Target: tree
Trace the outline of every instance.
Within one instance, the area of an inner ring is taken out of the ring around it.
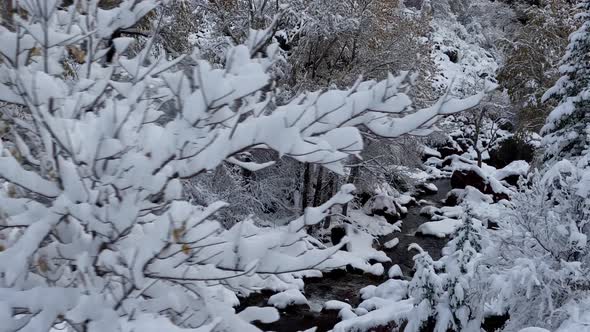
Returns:
[[[491,112],[485,105],[478,110],[478,112],[467,115],[467,125],[465,129],[466,137],[460,141],[468,146],[476,155],[477,166],[481,168],[483,163],[484,153],[489,159],[489,152],[496,148],[501,138],[500,132],[501,132],[500,126],[503,121],[507,120],[497,112]]]
[[[483,318],[483,302],[476,286],[481,276],[477,274],[476,267],[481,258],[482,244],[482,233],[481,226],[477,225],[470,213],[469,207],[465,205],[465,211],[462,217],[462,223],[456,230],[453,238],[443,249],[443,256],[440,261],[444,264],[443,286],[445,294],[439,306],[439,314],[438,325],[443,329],[452,329],[458,331],[479,331]]]
[[[578,3],[582,12],[577,16],[585,21],[577,31],[570,35],[570,42],[560,68],[562,76],[555,85],[546,92],[542,99],[556,98],[560,103],[550,114],[543,129],[545,147],[544,164],[542,169],[531,174],[520,186],[520,191],[513,196],[507,220],[500,222],[500,230],[494,233],[484,259],[488,276],[482,283],[488,301],[495,301],[497,307],[511,316],[504,330],[519,330],[533,323],[550,330],[557,330],[561,323],[577,314],[569,309],[588,310],[579,304],[580,300],[587,297],[590,282],[588,278],[590,262],[588,254],[589,218],[588,166],[587,133],[588,85],[590,81],[588,32],[590,28],[590,2],[584,1]]]
[[[434,263],[430,255],[416,244],[411,244],[407,250],[416,250],[419,252],[413,257],[415,273],[409,285],[408,293],[414,300],[415,305],[413,310],[408,316],[408,322],[405,330],[410,332],[419,331],[427,325],[431,327],[436,320],[437,314],[437,306],[443,294],[442,281],[440,277],[436,272],[434,267]]]
[[[586,152],[588,142],[587,133],[589,121],[587,110],[590,104],[590,94],[588,94],[590,79],[590,1],[583,0],[577,5],[581,11],[576,17],[583,21],[581,27],[570,35],[566,53],[561,62],[560,71],[562,75],[555,85],[544,94],[543,99],[555,98],[559,100],[559,104],[549,115],[547,121],[542,131],[545,135],[546,149],[545,159],[556,159],[569,156],[579,156]]]
[[[578,194],[577,185],[583,175],[570,161],[563,160],[546,169],[543,173],[535,172],[523,183],[520,191],[513,196],[514,208],[509,211],[507,220],[501,222],[500,231],[492,235],[490,242],[494,244],[488,248],[484,260],[488,267],[486,272],[487,278],[481,280],[486,300],[495,300],[498,307],[506,310],[510,317],[505,330],[517,330],[533,323],[554,331],[567,316],[566,307],[587,296],[589,281],[588,231],[589,211],[588,202]]]
[[[414,111],[406,94],[406,75],[375,81],[358,82],[350,89],[305,93],[284,104],[274,104],[276,94],[268,72],[277,54],[277,45],[267,46],[269,30],[253,31],[246,44],[230,48],[222,67],[216,67],[194,55],[169,59],[164,51],[155,52],[156,36],[133,49],[129,46],[137,40],[128,37],[112,38],[114,31],[129,28],[161,4],[156,0],[125,0],[107,9],[100,9],[97,0],[82,1],[63,8],[58,0],[15,2],[20,16],[14,15],[15,31],[0,27],[0,101],[20,106],[25,112],[4,111],[3,120],[10,129],[1,146],[0,168],[1,190],[0,314],[3,330],[45,331],[57,326],[74,331],[165,331],[256,330],[247,323],[253,320],[274,321],[277,311],[253,308],[237,316],[232,306],[236,295],[269,286],[292,287],[294,272],[319,268],[344,244],[326,249],[312,245],[304,229],[327,217],[332,206],[349,202],[354,186],[345,184],[336,195],[317,207],[307,208],[303,215],[282,228],[262,228],[247,219],[226,230],[216,219],[225,202],[198,205],[185,200],[183,181],[214,170],[226,162],[254,172],[274,164],[243,160],[241,154],[255,149],[268,150],[297,161],[323,165],[326,169],[342,173],[344,159],[358,155],[363,146],[357,125],[389,138],[426,130],[434,118],[474,107],[485,93],[461,100],[444,97],[430,107]],[[177,65],[186,59],[190,70],[177,69]]]
[[[548,103],[542,103],[542,97],[546,90],[550,88],[559,76],[558,63],[567,45],[567,37],[570,32],[571,19],[569,13],[572,7],[569,1],[561,0],[544,1],[540,6],[527,5],[520,12],[521,21],[525,22],[513,35],[499,40],[498,45],[505,55],[505,64],[499,69],[498,77],[500,84],[508,90],[512,102],[517,111],[517,124],[520,129],[537,131],[541,129],[552,105]]]

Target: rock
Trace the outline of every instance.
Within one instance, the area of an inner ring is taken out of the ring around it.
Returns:
[[[395,247],[399,243],[399,239],[397,238],[395,238],[391,240],[384,243],[384,247],[388,249],[391,249]]]
[[[481,177],[480,174],[473,170],[456,170],[452,173],[451,180],[451,187],[454,189],[463,189],[467,186],[471,186],[478,189],[482,192],[486,191],[487,184],[487,180]]]
[[[490,158],[486,163],[499,169],[500,169],[517,160],[522,160],[530,162],[534,159],[535,147],[531,144],[522,139],[513,136],[504,140],[498,144],[498,147],[489,152]]]
[[[364,204],[363,208],[363,212],[369,216],[374,215],[379,215],[385,217],[387,221],[391,223],[395,222],[401,218],[404,212],[408,210],[403,208],[393,197],[385,195],[376,195],[371,198]]]
[[[511,199],[507,194],[503,193],[492,193],[492,196],[495,203],[496,201],[496,203],[502,200],[511,200]]]
[[[513,186],[517,187],[519,181],[521,177],[520,175],[513,174],[515,175],[511,175],[504,178],[503,181],[504,181],[510,185]]]
[[[463,189],[454,189],[450,191],[449,191],[444,201],[444,205],[447,206],[456,206],[460,204],[461,202],[461,198],[463,193]]]
[[[389,278],[396,279],[401,279],[403,278],[403,274],[401,268],[398,266],[400,265],[395,264],[389,269],[388,274]]]
[[[352,307],[349,303],[336,300],[330,300],[325,302],[320,313],[325,314],[330,312],[334,312],[337,316],[342,309],[347,309],[351,311]]]
[[[484,331],[494,331],[501,330],[504,326],[505,324],[510,318],[509,314],[505,313],[507,314],[499,315],[492,315],[485,317],[484,321],[481,327]]]
[[[336,245],[340,243],[342,239],[346,236],[346,230],[343,226],[338,226],[331,229],[331,241],[333,245]],[[346,251],[346,246],[343,246],[342,250]]]
[[[517,160],[512,162],[508,165],[501,169],[495,171],[494,176],[496,179],[504,181],[510,185],[517,186],[521,176],[525,178],[530,169],[529,163],[523,160]]]
[[[459,58],[459,54],[457,50],[454,50],[450,49],[445,51],[444,50],[444,54],[446,54],[451,62],[456,63],[458,62]]]
[[[364,275],[364,271],[360,269],[354,267],[350,264],[347,264],[346,267],[346,272],[350,274]]]
[[[487,223],[487,229],[491,229],[495,230],[499,228],[499,224],[497,222],[490,220],[488,220]]]
[[[403,194],[398,197],[395,198],[395,203],[397,203],[398,207],[401,206],[411,206],[416,204],[416,202],[415,198],[409,195],[408,195]]]
[[[439,210],[437,207],[433,206],[423,206],[419,212],[420,215],[430,217],[436,214]]]
[[[502,130],[508,131],[511,132],[514,130],[514,125],[511,121],[507,119],[504,119],[498,123],[498,127]]]
[[[268,300],[268,304],[285,311],[289,310],[290,311],[308,310],[309,306],[308,302],[304,295],[297,289],[289,289],[282,292],[272,295]]]
[[[438,192],[438,189],[434,184],[430,183],[422,183],[418,185],[418,189],[422,191],[427,194],[433,194]]]
[[[440,152],[427,146],[425,146],[423,147],[422,156],[422,161],[424,162],[428,160],[429,158],[433,157],[437,158],[441,158],[442,156]]]
[[[461,155],[463,151],[455,147],[449,146],[445,146],[437,148],[437,150],[440,154],[441,155],[441,159],[443,159],[446,157],[453,155]]]
[[[495,183],[498,191],[495,191],[492,183],[486,179],[482,178],[480,174],[474,170],[455,170],[451,177],[451,187],[457,189],[463,189],[470,185],[484,194],[491,195],[495,203],[503,199],[510,200],[510,197],[504,192],[500,192],[503,186],[496,179],[492,179]],[[449,193],[445,204],[449,206],[459,204],[461,200],[461,196],[453,197],[449,196],[452,193]]]

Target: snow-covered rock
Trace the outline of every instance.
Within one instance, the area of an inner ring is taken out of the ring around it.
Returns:
[[[336,300],[329,300],[324,303],[324,309],[327,310],[340,310],[345,308],[350,309],[352,308],[351,305],[345,302],[340,301]]]
[[[505,167],[496,171],[494,174],[494,176],[497,180],[504,181],[509,184],[515,186],[518,184],[519,179],[527,174],[530,168],[529,163],[523,160],[514,161]]]
[[[389,269],[388,274],[389,278],[401,278],[403,277],[403,273],[399,265],[395,264]]]
[[[399,239],[397,238],[395,238],[391,240],[384,243],[384,247],[390,249],[395,247],[399,243]]]
[[[422,148],[423,148],[422,154],[427,160],[430,156],[431,157],[441,158],[442,156],[440,152],[434,149],[424,145]]]
[[[439,237],[445,237],[454,233],[457,228],[463,222],[460,220],[447,218],[442,220],[426,222],[418,227],[417,233],[424,235],[429,235]]]
[[[425,206],[421,208],[419,214],[425,216],[432,216],[436,213],[440,211],[440,209],[434,206]]]
[[[399,214],[394,197],[389,196],[385,195],[377,195],[372,197],[364,204],[363,209],[364,213],[371,216],[375,214],[382,215],[386,214],[391,215],[399,215]]]
[[[308,305],[308,302],[306,298],[299,290],[295,289],[289,289],[282,292],[272,295],[268,300],[268,304],[280,309],[284,309],[289,306],[298,305]]]

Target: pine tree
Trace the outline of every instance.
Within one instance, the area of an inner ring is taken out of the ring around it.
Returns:
[[[415,302],[414,308],[408,317],[408,322],[405,331],[419,331],[427,325],[431,324],[436,316],[437,312],[436,307],[439,302],[443,292],[441,279],[437,274],[435,270],[435,264],[429,254],[418,245],[414,243],[409,246],[408,250],[416,249],[419,252],[413,257],[415,273],[409,285],[409,295],[414,298]]]
[[[454,238],[447,245],[443,250],[444,256],[441,260],[444,265],[446,273],[444,277],[444,281],[443,286],[446,292],[441,303],[446,305],[445,310],[450,315],[440,315],[437,324],[443,327],[454,327],[456,330],[463,331],[469,330],[470,327],[476,327],[476,331],[480,328],[476,318],[479,317],[479,306],[471,300],[473,291],[470,284],[474,277],[475,269],[475,265],[478,256],[482,248],[482,239],[481,232],[477,224],[476,225],[467,207],[463,217],[463,222],[461,226],[457,228]]]
[[[563,157],[579,156],[585,152],[590,141],[590,115],[589,111],[590,105],[590,0],[582,0],[578,6],[580,12],[576,17],[583,22],[580,28],[569,36],[569,44],[560,66],[561,77],[554,86],[545,93],[543,100],[554,98],[559,100],[559,104],[550,114],[542,131],[545,135],[545,142],[546,148],[545,159],[548,160]]]

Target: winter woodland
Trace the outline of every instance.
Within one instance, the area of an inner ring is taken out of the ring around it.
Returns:
[[[590,332],[590,114],[590,5],[590,0],[59,0],[0,0],[0,332],[321,331],[451,331]]]

